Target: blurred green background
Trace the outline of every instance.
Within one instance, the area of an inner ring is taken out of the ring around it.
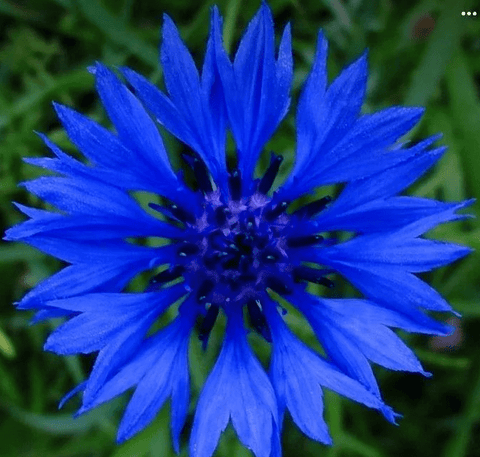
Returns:
[[[413,195],[455,201],[480,195],[480,6],[476,16],[462,16],[461,11],[475,11],[473,2],[458,0],[392,1],[270,0],[279,36],[281,27],[292,21],[295,65],[294,101],[311,65],[318,28],[323,28],[330,42],[329,72],[332,77],[368,46],[370,75],[365,113],[396,104],[427,106],[426,115],[409,138],[413,140],[441,131],[449,150],[433,170],[408,190]],[[185,0],[28,0],[20,1],[0,1],[0,223],[2,231],[23,219],[11,204],[11,200],[40,207],[39,201],[16,186],[19,182],[39,176],[42,172],[21,162],[23,156],[40,156],[48,154],[33,130],[43,132],[65,149],[75,154],[55,117],[50,100],[68,104],[108,126],[94,91],[94,79],[85,69],[97,59],[109,65],[128,65],[161,85],[161,72],[156,61],[163,11],[175,19],[198,64],[202,62],[212,2]],[[422,276],[439,290],[464,317],[450,320],[458,329],[453,337],[437,338],[403,335],[434,378],[375,369],[386,402],[404,415],[399,427],[391,426],[376,413],[326,392],[326,416],[335,444],[331,449],[305,438],[287,417],[283,433],[284,456],[367,457],[425,456],[446,457],[480,456],[480,261],[480,220],[471,219],[436,228],[430,235],[473,247],[478,251],[455,265]],[[154,423],[141,434],[119,447],[113,439],[127,395],[75,421],[70,415],[79,405],[78,397],[57,412],[57,404],[64,394],[87,376],[93,357],[60,357],[42,351],[43,341],[58,321],[29,326],[30,313],[15,312],[13,305],[26,291],[59,268],[61,263],[25,246],[1,242],[0,255],[0,456],[82,457],[93,456],[131,457],[172,455],[168,426],[169,407],[163,409]],[[259,6],[260,1],[221,0],[217,2],[225,19],[225,43],[233,51],[242,31]],[[216,337],[204,357],[193,347],[192,408],[221,341]],[[294,109],[268,146],[285,155],[291,164],[294,145]],[[215,456],[248,456],[229,427],[220,442]],[[182,455],[187,455],[188,429],[193,418],[190,414],[183,438]],[[170,152],[175,153],[179,145],[167,137]],[[478,215],[478,202],[469,211]]]

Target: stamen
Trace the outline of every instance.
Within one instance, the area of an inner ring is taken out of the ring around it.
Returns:
[[[215,217],[217,225],[220,226],[224,225],[227,221],[228,218],[231,214],[230,210],[226,207],[225,206],[221,206],[215,209]]]
[[[252,230],[256,225],[255,218],[253,215],[249,215],[246,221],[246,229],[248,230]],[[253,240],[253,239],[251,236],[250,238]]]
[[[268,342],[272,342],[270,330],[265,316],[262,310],[261,303],[259,300],[249,300],[247,303],[247,307],[251,324],[257,332],[265,338]]]
[[[198,337],[201,342],[202,340],[202,349],[206,350],[207,345],[209,336],[212,330],[217,318],[219,311],[219,307],[215,305],[211,304],[210,305],[207,310],[207,312],[203,320],[200,328]]]
[[[200,248],[196,244],[187,242],[184,242],[177,251],[177,255],[181,257],[185,257],[189,255],[193,255],[199,252]]]
[[[300,218],[311,217],[317,214],[325,209],[328,203],[332,201],[332,198],[329,196],[325,196],[320,199],[310,203],[300,208],[293,214]]]
[[[239,256],[235,256],[231,258],[222,263],[222,267],[225,269],[229,270],[236,270],[239,268],[241,257]]]
[[[221,259],[226,253],[216,251],[212,256],[206,257],[203,258],[204,263],[209,269],[213,269]]]
[[[255,242],[256,246],[260,249],[264,249],[267,245],[269,241],[269,237],[266,235],[258,235],[255,240]]]
[[[248,234],[241,233],[236,235],[235,235],[234,239],[235,243],[240,249],[240,251],[244,254],[251,254],[253,250],[253,244],[254,238],[252,235]]]
[[[149,281],[151,285],[162,284],[178,279],[182,275],[184,271],[184,267],[179,265],[170,268],[159,273],[153,277]]]
[[[175,218],[181,222],[185,223],[194,224],[196,220],[194,216],[192,214],[175,204],[169,204],[165,206]]]
[[[215,249],[220,250],[225,248],[225,239],[221,230],[217,229],[208,234],[207,238],[208,238],[209,245]]]
[[[252,282],[250,283],[256,282],[257,277],[254,274],[248,273],[244,274],[242,274],[237,278],[240,280],[244,282]]]
[[[241,255],[240,258],[239,263],[239,267],[240,271],[244,274],[247,274],[249,270],[251,265],[251,261],[249,257],[246,255]]]
[[[281,259],[281,255],[280,254],[277,250],[273,249],[266,249],[261,253],[260,258],[263,262],[268,263],[274,263]]]
[[[197,292],[196,298],[198,303],[202,303],[205,302],[208,296],[212,291],[214,287],[215,283],[210,279],[207,279],[202,282]]]
[[[158,212],[166,217],[169,222],[176,222],[174,223],[182,222],[177,218],[164,206],[162,206],[152,202],[148,203],[148,205],[150,208]]]
[[[302,280],[322,285],[330,289],[334,287],[334,282],[324,276],[327,274],[332,273],[332,270],[318,269],[311,268],[303,266],[301,266],[294,269],[293,274],[295,281],[299,281]]]
[[[289,294],[293,292],[292,291],[285,283],[285,282],[273,276],[268,276],[270,277],[267,277],[265,282],[266,286],[281,295],[285,294]]]
[[[284,213],[289,205],[289,202],[285,200],[281,202],[273,208],[265,212],[265,218],[266,220],[271,222],[278,218],[280,215]]]
[[[323,236],[319,235],[306,235],[308,236],[295,237],[287,238],[286,242],[288,247],[293,248],[308,247],[319,243],[324,240]]]
[[[241,196],[241,176],[240,172],[238,168],[236,168],[230,173],[229,178],[229,184],[231,196],[232,200],[236,201],[240,200]]]
[[[195,178],[200,189],[205,194],[210,192],[213,190],[211,182],[209,177],[208,170],[204,163],[201,159],[196,156],[190,156],[186,154],[183,154],[182,157],[188,164],[190,166],[194,173]]]
[[[271,188],[279,170],[279,168],[283,160],[283,156],[278,156],[271,152],[270,164],[264,175],[261,180],[258,186],[258,191],[263,194],[266,195]]]

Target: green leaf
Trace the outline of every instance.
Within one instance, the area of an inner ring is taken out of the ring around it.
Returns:
[[[451,369],[460,369],[458,370],[468,369],[470,365],[470,359],[463,357],[455,357],[448,355],[440,353],[420,349],[416,349],[415,352],[419,359],[423,362],[430,364],[435,365],[442,368]]]
[[[2,329],[0,327],[0,352],[2,352],[7,358],[12,359],[16,357],[16,353],[15,348],[12,343],[8,336],[4,333]]]
[[[462,457],[475,454],[467,454],[469,445],[471,442],[475,423],[480,419],[480,353],[477,349],[476,359],[471,372],[469,392],[464,404],[464,409],[450,440],[445,448],[443,455],[445,457]]]
[[[464,55],[458,51],[453,58],[447,70],[446,79],[448,91],[450,99],[451,113],[450,118],[457,132],[457,135],[460,146],[460,156],[463,166],[465,174],[467,186],[474,195],[480,196],[480,162],[479,158],[480,144],[480,101],[477,93],[477,89],[472,74],[467,66]],[[477,199],[476,207],[478,208],[479,201]]]
[[[442,12],[430,37],[425,51],[415,71],[408,91],[405,100],[405,105],[414,105],[425,106],[434,94],[437,89],[442,78],[453,55],[458,49],[463,31],[462,22],[462,16],[456,13],[461,10],[464,1],[450,0],[444,3]]]
[[[158,67],[158,53],[156,48],[139,38],[136,33],[127,28],[123,20],[114,16],[107,10],[97,0],[78,0],[77,4],[81,12],[86,19],[100,29],[108,40],[128,50],[134,55],[153,68]]]
[[[94,428],[99,428],[110,431],[113,427],[108,418],[116,407],[118,407],[118,401],[113,401],[77,418],[73,418],[71,413],[39,414],[30,412],[13,405],[7,407],[12,416],[24,424],[38,430],[54,435],[67,435],[85,433]]]
[[[164,407],[153,422],[144,430],[118,447],[112,457],[142,457],[147,455],[151,452],[153,447],[153,457],[160,455],[167,457],[174,454],[170,442],[168,427],[169,408]],[[163,440],[158,440],[159,434]]]
[[[343,449],[348,451],[352,451],[356,454],[366,457],[381,457],[384,455],[374,448],[360,440],[349,434],[343,433],[336,441],[335,445],[339,446]],[[351,455],[350,453],[344,455]]]

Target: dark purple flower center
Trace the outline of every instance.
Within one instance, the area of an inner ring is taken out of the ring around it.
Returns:
[[[185,240],[177,241],[176,247],[177,263],[151,279],[151,284],[160,286],[183,276],[187,285],[194,295],[205,316],[198,336],[205,344],[221,307],[246,305],[252,326],[266,339],[270,342],[270,332],[262,309],[261,298],[267,288],[281,295],[289,295],[297,282],[308,281],[330,287],[334,284],[323,276],[331,271],[305,267],[298,255],[299,250],[323,243],[323,236],[314,233],[296,234],[291,225],[321,212],[331,199],[326,197],[304,206],[291,215],[286,212],[290,202],[267,195],[279,170],[282,158],[272,154],[270,165],[262,178],[257,182],[254,192],[248,197],[242,195],[240,170],[234,169],[229,176],[230,198],[225,203],[218,190],[213,190],[205,165],[199,158],[185,158],[194,173],[199,189],[203,194],[203,212],[196,217],[174,204],[161,207],[154,204],[149,205],[169,218],[185,225]]]

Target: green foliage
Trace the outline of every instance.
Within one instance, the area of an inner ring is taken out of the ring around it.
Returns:
[[[372,111],[393,104],[424,105],[428,108],[421,124],[408,140],[442,131],[449,150],[435,168],[409,191],[416,195],[454,201],[476,196],[477,200],[471,211],[478,216],[480,188],[480,16],[461,16],[461,11],[471,9],[474,2],[432,0],[401,2],[382,0],[270,0],[278,27],[292,21],[295,55],[294,99],[297,95],[313,60],[317,30],[322,27],[330,41],[329,69],[332,76],[368,46],[370,77],[365,111]],[[161,85],[161,69],[157,66],[159,31],[164,11],[173,17],[199,65],[203,54],[209,23],[209,10],[214,1],[172,0],[147,1],[135,0],[32,0],[28,2],[0,0],[0,218],[2,231],[22,219],[10,201],[40,206],[37,199],[16,185],[41,173],[22,162],[22,156],[42,156],[47,153],[33,130],[45,132],[62,147],[76,155],[54,117],[51,100],[67,103],[108,126],[94,93],[94,82],[86,67],[99,60],[109,65],[129,65]],[[427,278],[464,317],[455,321],[456,337],[438,338],[403,336],[416,351],[426,369],[433,372],[434,378],[376,370],[386,401],[404,415],[399,427],[392,427],[376,413],[346,401],[327,391],[325,395],[326,415],[335,445],[329,449],[304,437],[286,416],[283,438],[285,456],[373,457],[420,456],[464,457],[477,455],[480,420],[480,268],[480,220],[471,219],[436,228],[430,235],[474,247],[477,252],[457,264],[428,274]],[[126,397],[116,400],[83,417],[71,418],[79,399],[72,399],[63,412],[57,412],[57,402],[89,373],[92,357],[59,357],[41,351],[51,324],[28,325],[29,313],[17,313],[12,305],[30,288],[60,268],[60,263],[26,246],[0,242],[0,402],[1,457],[43,456],[76,457],[99,456],[129,457],[174,455],[169,438],[169,408],[164,408],[150,427],[122,446],[115,445],[115,433]],[[214,333],[207,354],[202,353],[194,339],[191,343],[192,402],[181,455],[187,455],[187,438],[197,396],[219,349],[222,331]],[[224,43],[233,50],[242,30],[261,2],[218,1],[225,18]],[[287,170],[294,160],[294,118],[292,112],[268,146],[286,156]],[[216,456],[252,455],[241,446],[229,426],[217,449]],[[295,331],[313,344],[311,332],[293,312],[289,318]],[[267,360],[267,352],[251,338],[261,360]],[[168,146],[179,147],[167,137]]]

